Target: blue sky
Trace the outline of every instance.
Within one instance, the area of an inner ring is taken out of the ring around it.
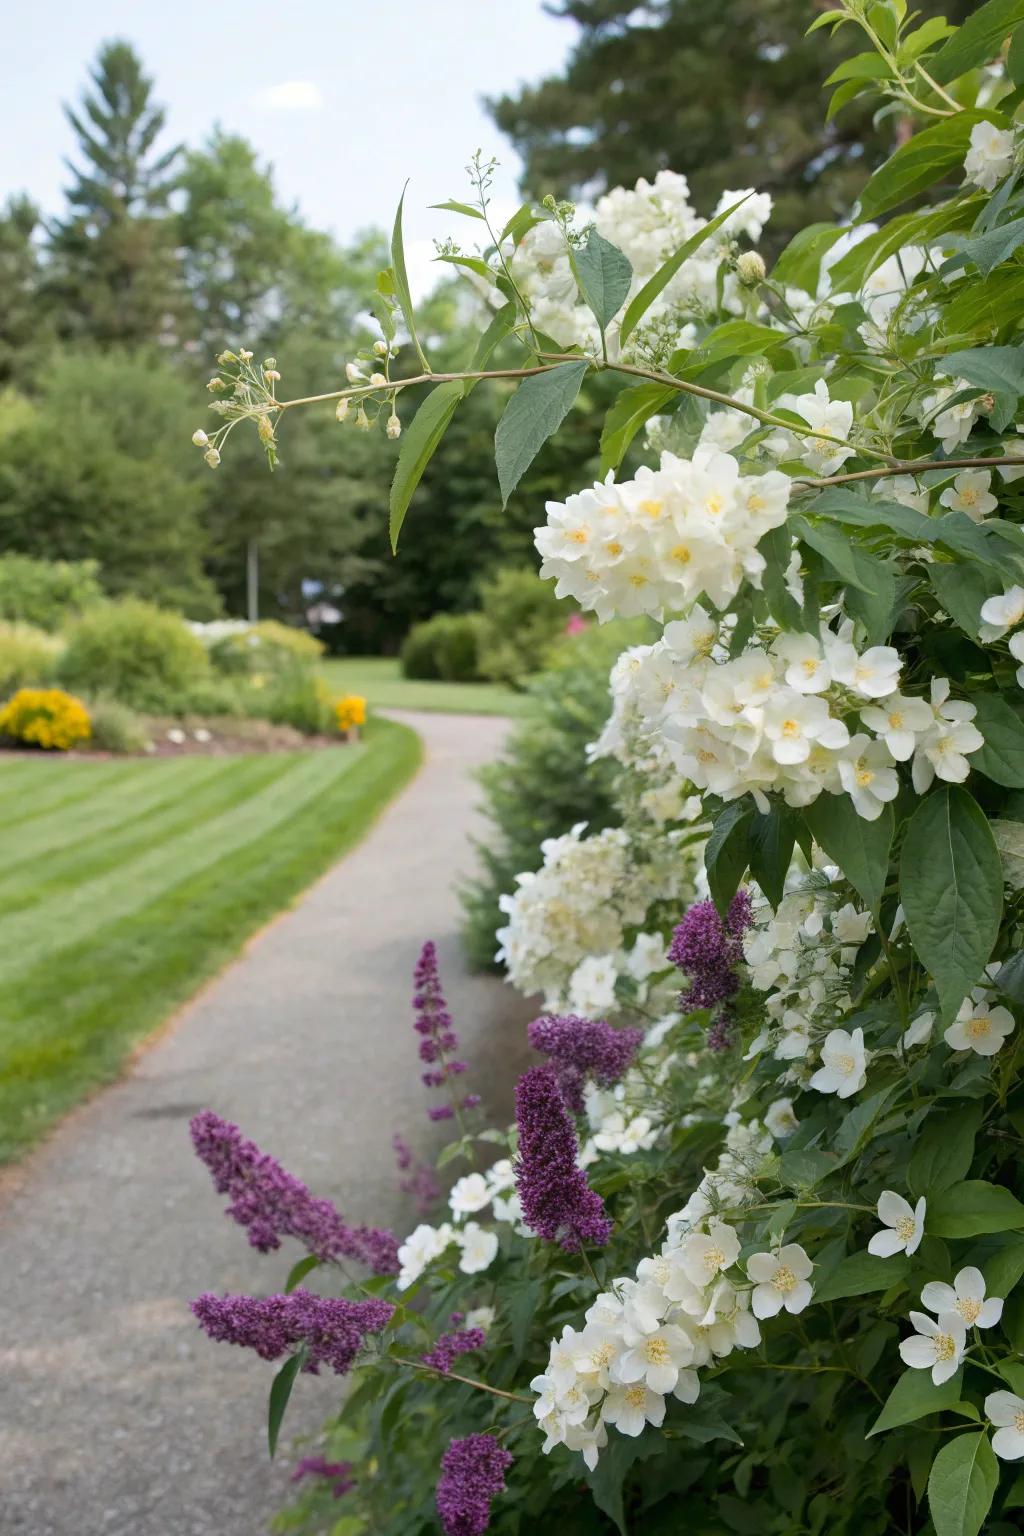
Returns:
[[[411,278],[420,291],[430,280],[431,240],[454,230],[451,215],[427,213],[425,205],[465,193],[464,164],[478,146],[501,159],[494,195],[499,212],[514,209],[518,161],[481,106],[480,99],[558,70],[576,34],[573,23],[546,15],[539,0],[295,0],[288,4],[266,0],[100,0],[93,5],[44,2],[15,6],[4,29],[3,128],[0,138],[0,198],[25,189],[50,213],[58,211],[73,139],[60,105],[78,98],[99,43],[120,36],[136,45],[169,112],[168,140],[199,144],[215,122],[248,138],[274,167],[280,192],[298,204],[309,221],[344,238],[369,225],[389,225],[404,179],[410,178],[406,222]]]

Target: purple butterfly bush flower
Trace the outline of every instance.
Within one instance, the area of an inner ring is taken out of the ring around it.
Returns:
[[[464,1438],[451,1440],[441,1460],[442,1475],[436,1490],[436,1501],[445,1536],[483,1536],[490,1523],[491,1500],[505,1490],[505,1473],[514,1458],[493,1437],[485,1434],[474,1434]]]
[[[401,1135],[396,1132],[391,1140],[399,1172],[404,1175],[399,1181],[400,1190],[414,1200],[418,1214],[422,1216],[430,1212],[441,1197],[441,1186],[433,1170],[428,1164],[417,1162],[412,1150]]]
[[[456,1358],[463,1354],[469,1353],[483,1348],[486,1343],[486,1335],[481,1328],[468,1328],[440,1335],[431,1350],[420,1356],[421,1361],[435,1370],[447,1374]],[[453,1320],[460,1314],[453,1314]]]
[[[458,1048],[458,1040],[440,983],[436,945],[428,940],[423,946],[414,971],[414,1027],[420,1036],[419,1055],[428,1068],[421,1075],[424,1085],[431,1088],[453,1088],[452,1080],[468,1071],[466,1063],[451,1057]],[[429,1107],[427,1111],[428,1118],[435,1123],[455,1118],[454,1102]],[[478,1094],[469,1094],[462,1097],[459,1107],[467,1110],[475,1107],[481,1102]]]
[[[304,1343],[307,1351],[303,1370],[317,1374],[321,1365],[327,1365],[339,1375],[347,1374],[367,1335],[383,1331],[395,1310],[390,1303],[374,1298],[359,1301],[319,1296],[301,1287],[292,1292],[263,1298],[203,1293],[190,1306],[200,1325],[212,1339],[253,1349],[263,1360],[278,1360]]]
[[[713,1010],[714,1014],[707,1036],[708,1048],[716,1050],[728,1049],[732,1034],[732,1002],[741,985],[737,968],[743,960],[742,934],[752,925],[753,915],[750,894],[741,889],[734,896],[723,921],[713,901],[707,900],[694,904],[674,931],[668,954],[669,960],[685,973],[689,985],[680,993],[681,1008]]]
[[[604,1020],[592,1020],[572,1015],[545,1015],[528,1024],[528,1039],[534,1049],[547,1055],[566,1104],[575,1113],[582,1113],[584,1106],[583,1088],[590,1078],[603,1087],[610,1087],[621,1079],[631,1064],[644,1033],[638,1028],[615,1029]]]
[[[525,1224],[540,1237],[558,1242],[565,1252],[576,1252],[584,1242],[602,1246],[609,1241],[613,1223],[606,1213],[601,1197],[590,1188],[585,1174],[577,1165],[578,1142],[554,1071],[549,1065],[529,1068],[518,1080],[515,1093],[518,1134],[516,1182]]]
[[[320,1477],[330,1482],[332,1495],[335,1500],[343,1496],[356,1486],[356,1480],[352,1475],[354,1465],[350,1462],[329,1462],[322,1456],[306,1457],[299,1461],[292,1475],[291,1482],[299,1482],[310,1476]]]
[[[297,1239],[312,1254],[326,1262],[345,1258],[362,1263],[378,1274],[398,1273],[397,1242],[390,1230],[349,1226],[330,1201],[314,1198],[306,1186],[240,1133],[239,1128],[207,1110],[196,1115],[189,1124],[195,1151],[211,1174],[217,1192],[232,1197],[225,1213],[247,1229],[250,1244],[261,1252],[276,1250],[285,1236]]]

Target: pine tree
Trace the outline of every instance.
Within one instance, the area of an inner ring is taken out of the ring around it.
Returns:
[[[68,161],[74,180],[67,192],[68,218],[51,226],[48,289],[62,335],[104,343],[142,344],[172,333],[181,298],[174,221],[170,205],[180,147],[156,148],[165,126],[165,111],[151,99],[153,86],[132,46],[117,40],[103,45],[91,76],[94,90],[83,95],[80,109],[65,108],[84,162],[80,168]]]
[[[40,295],[41,270],[39,250],[34,238],[40,225],[39,210],[26,195],[17,195],[10,198],[0,213],[0,294],[4,295],[0,309],[0,385],[22,375],[30,361],[30,350],[41,348],[45,326],[41,312]]]

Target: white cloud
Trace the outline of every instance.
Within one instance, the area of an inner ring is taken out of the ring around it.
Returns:
[[[322,110],[324,105],[322,93],[317,85],[310,81],[297,80],[282,82],[267,89],[254,98],[254,104],[259,107],[275,111],[302,111],[313,112]]]

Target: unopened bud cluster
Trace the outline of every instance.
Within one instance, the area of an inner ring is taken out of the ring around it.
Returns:
[[[399,350],[392,333],[362,349],[346,364],[345,375],[350,389],[342,394],[337,402],[335,413],[337,421],[344,422],[351,416],[357,428],[368,431],[387,408],[388,413],[384,418],[386,435],[393,440],[401,435],[401,424],[395,408],[396,393],[390,380],[390,363],[398,354]],[[382,398],[375,392],[383,392]]]
[[[192,434],[192,443],[202,451],[206,463],[213,469],[221,463],[221,448],[230,432],[240,420],[254,420],[258,436],[266,451],[271,469],[277,464],[274,415],[281,409],[275,395],[275,387],[281,376],[275,357],[266,357],[257,365],[252,350],[241,348],[236,352],[226,348],[216,358],[218,370],[208,382],[207,390],[216,397],[209,407],[222,418],[223,425],[211,434],[200,428]]]

